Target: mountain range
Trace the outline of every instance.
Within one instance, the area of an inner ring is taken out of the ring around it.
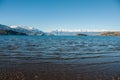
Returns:
[[[31,27],[23,26],[9,26],[1,24],[0,25],[0,34],[3,35],[39,35],[40,36],[45,35],[47,34],[42,31]]]

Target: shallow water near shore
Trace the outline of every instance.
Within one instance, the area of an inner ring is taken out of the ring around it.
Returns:
[[[57,76],[53,76],[55,78],[49,77],[48,79],[46,78],[41,77],[38,79],[42,78],[42,80],[57,80],[65,80],[69,79],[74,80],[89,80],[96,79],[96,80],[100,78],[103,80],[108,80],[113,79],[113,77],[117,80],[118,77],[120,77],[120,37],[104,36],[0,36],[0,68],[2,72],[6,71],[10,72],[13,68],[13,71],[22,71],[26,73],[37,74],[39,76],[38,77],[43,75],[49,76],[52,74]],[[58,77],[63,77],[62,79]],[[70,79],[68,78],[71,77]]]

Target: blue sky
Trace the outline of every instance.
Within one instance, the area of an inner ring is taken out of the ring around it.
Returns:
[[[31,26],[40,29],[40,30],[47,31],[59,29],[99,29],[116,30],[120,30],[120,0],[0,0],[0,24],[13,25],[20,25]]]

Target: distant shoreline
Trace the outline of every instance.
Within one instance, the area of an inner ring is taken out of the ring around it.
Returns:
[[[115,32],[109,31],[105,31],[103,32],[79,32],[75,33],[77,32],[73,32],[67,33],[67,32],[53,33],[47,33],[39,35],[37,36],[57,36],[62,35],[63,36],[67,35],[72,36],[120,36],[120,31],[113,31]],[[24,33],[11,30],[0,30],[0,35],[29,35],[25,33]],[[30,36],[31,36],[31,35],[30,34]],[[33,36],[34,36],[34,35],[33,34]]]

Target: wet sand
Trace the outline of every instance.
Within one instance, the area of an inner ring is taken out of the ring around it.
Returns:
[[[14,65],[16,64],[9,66],[11,65],[7,65],[5,66],[0,68],[1,72],[0,70],[0,80],[120,80],[120,72],[119,68],[118,70],[116,69],[120,67],[117,65],[120,65],[120,64],[116,63],[112,64],[93,65],[84,66],[83,64],[82,66],[79,64],[73,64],[75,65],[69,64],[61,64],[45,63],[37,63],[33,64],[29,63],[31,64],[20,64]],[[113,67],[114,65],[114,69]]]

